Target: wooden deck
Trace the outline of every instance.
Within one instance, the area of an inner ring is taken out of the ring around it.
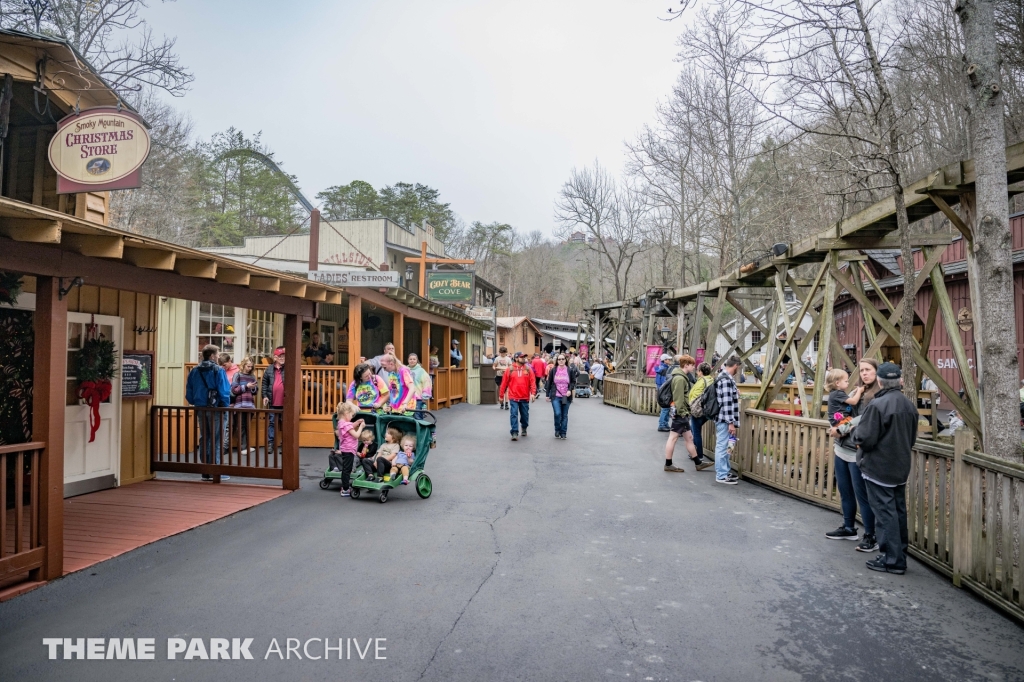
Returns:
[[[290,492],[274,486],[150,480],[127,486],[92,493],[64,500],[64,575],[81,570],[139,547],[205,524],[279,497]],[[45,583],[11,581],[0,584],[0,602]],[[13,550],[13,540],[8,540],[8,551]],[[7,512],[13,523],[13,509]],[[26,535],[28,518],[25,514]]]

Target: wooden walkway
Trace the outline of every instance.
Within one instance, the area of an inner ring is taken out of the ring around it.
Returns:
[[[284,495],[290,491],[270,486],[150,480],[119,488],[111,489],[67,499],[64,504],[64,574],[84,569],[97,563],[150,543],[233,514]]]

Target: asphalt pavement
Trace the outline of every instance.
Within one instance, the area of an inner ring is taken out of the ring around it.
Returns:
[[[431,499],[420,500],[410,486],[397,489],[387,503],[343,498],[317,486],[326,451],[304,450],[302,490],[244,512],[144,547],[0,605],[0,681],[119,680],[468,680],[887,680],[1024,680],[1024,628],[913,559],[904,577],[870,572],[852,542],[827,541],[822,534],[840,524],[839,515],[745,481],[736,486],[716,485],[712,471],[666,474],[655,420],[601,404],[598,399],[576,399],[570,411],[568,440],[554,440],[550,406],[534,403],[529,437],[510,442],[507,413],[494,406],[460,406],[439,413],[438,448],[431,452],[426,469],[435,483]],[[153,638],[155,660],[63,660],[62,646],[51,661],[43,638]],[[212,648],[210,638],[250,639],[251,660],[204,660],[192,638],[203,638],[203,654]],[[166,660],[171,637],[190,644],[192,660]],[[323,637],[334,646],[329,660],[309,660],[323,654]]]

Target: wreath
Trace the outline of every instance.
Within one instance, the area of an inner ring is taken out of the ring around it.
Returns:
[[[100,338],[90,338],[85,341],[79,354],[79,366],[77,374],[79,382],[79,397],[83,399],[90,408],[90,442],[95,441],[95,435],[101,423],[100,404],[111,397],[112,381],[116,371],[116,353],[114,344],[111,340]]]
[[[21,276],[17,274],[4,271],[0,271],[0,304],[14,305],[18,298],[22,288]]]

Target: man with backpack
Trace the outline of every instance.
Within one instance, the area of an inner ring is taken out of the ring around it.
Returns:
[[[697,472],[710,467],[711,463],[704,460],[696,451],[691,430],[689,394],[692,384],[690,377],[696,364],[694,358],[688,355],[680,355],[677,359],[677,365],[671,372],[664,387],[664,393],[671,392],[671,402],[668,408],[672,414],[671,427],[666,445],[666,455],[665,472],[682,472],[686,469],[673,465],[674,446],[681,436]],[[659,405],[666,398],[659,392]]]
[[[716,482],[729,485],[736,485],[739,477],[731,472],[729,457],[735,446],[740,420],[740,407],[739,394],[734,378],[739,371],[741,360],[735,355],[725,360],[717,378],[709,389],[714,388],[716,406],[709,405],[709,400],[704,398],[705,416],[709,419],[714,419],[716,427],[715,465]]]
[[[202,362],[189,372],[186,384],[186,402],[195,407],[202,408],[229,407],[230,388],[225,371],[218,363],[219,347],[207,344],[202,351]],[[201,462],[208,464],[221,464],[225,420],[225,414],[203,410],[196,415],[200,433],[199,454]],[[211,480],[211,474],[202,474],[203,480]],[[221,480],[229,478],[222,475]]]
[[[661,355],[660,361],[654,368],[656,390],[660,390],[667,381],[673,366],[671,355],[666,353]],[[669,432],[670,407],[662,406],[658,424],[658,432]]]

